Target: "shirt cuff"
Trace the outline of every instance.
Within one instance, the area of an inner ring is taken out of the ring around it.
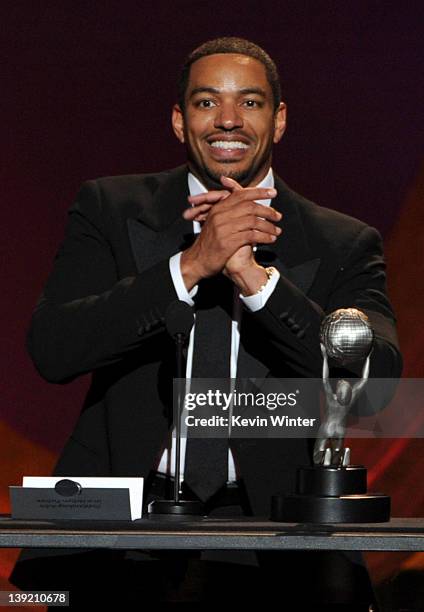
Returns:
[[[183,277],[181,272],[180,261],[182,252],[180,252],[170,257],[169,262],[169,266],[170,272],[177,295],[180,300],[186,302],[189,306],[193,306],[194,302],[192,298],[194,298],[196,294],[198,289],[198,285],[196,285],[188,292],[184,282]]]
[[[275,271],[270,278],[263,289],[258,293],[254,294],[250,296],[244,296],[240,294],[240,298],[243,303],[251,312],[255,312],[261,309],[265,306],[267,301],[272,294],[280,277],[280,273],[275,268]]]

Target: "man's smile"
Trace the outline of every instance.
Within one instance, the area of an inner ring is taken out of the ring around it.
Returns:
[[[216,134],[206,139],[211,157],[217,161],[226,161],[228,162],[241,160],[250,147],[250,140],[245,136],[237,134]]]
[[[225,150],[238,149],[247,149],[248,145],[245,144],[240,141],[224,141],[218,140],[220,141],[214,141],[210,146],[214,148],[227,149]]]

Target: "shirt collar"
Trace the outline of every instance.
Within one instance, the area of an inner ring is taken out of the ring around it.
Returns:
[[[190,195],[198,195],[202,193],[206,193],[208,190],[199,179],[190,172],[188,174],[188,184]],[[255,187],[262,188],[268,188],[266,189],[274,188],[274,177],[273,172],[271,167],[268,172],[264,178]],[[264,199],[262,200],[257,200],[257,202],[264,205],[269,206],[271,202],[271,199]]]

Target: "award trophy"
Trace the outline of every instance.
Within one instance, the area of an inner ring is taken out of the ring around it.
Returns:
[[[295,495],[277,495],[272,498],[271,519],[276,521],[310,523],[360,523],[383,522],[390,520],[390,497],[384,495],[367,493],[367,471],[365,467],[350,464],[350,449],[344,446],[345,428],[345,421],[351,407],[357,399],[367,382],[374,335],[367,316],[359,310],[351,308],[336,310],[323,320],[320,332],[320,342],[323,359],[323,384],[326,402],[326,414],[318,432],[318,436],[314,447],[313,466],[298,468],[297,473]],[[342,379],[337,380],[334,391],[329,378],[329,358],[338,366],[345,366],[350,363],[364,361],[361,377],[355,383]]]

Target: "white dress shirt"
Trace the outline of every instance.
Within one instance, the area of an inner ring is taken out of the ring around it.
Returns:
[[[262,291],[250,296],[241,295],[238,287],[234,285],[234,300],[232,322],[231,347],[229,370],[231,378],[236,378],[237,372],[237,363],[240,340],[241,307],[244,306],[253,312],[260,310],[266,303],[273,291],[280,277],[277,270],[271,277]],[[180,300],[194,306],[194,298],[197,292],[198,286],[193,287],[189,293],[186,287],[182,275],[180,265],[181,251],[170,258],[169,263],[170,271],[177,295]],[[167,474],[175,475],[175,440],[173,436],[171,448],[165,448],[157,471]],[[193,174],[188,173],[188,184],[190,195],[194,196],[208,191],[205,187]],[[187,353],[186,376],[187,380],[191,377],[192,367],[195,324],[191,331]],[[256,187],[269,189],[274,187],[274,179],[271,167],[266,176]],[[237,479],[234,461],[230,448],[229,450],[228,473],[228,479],[231,483]],[[185,462],[186,442],[186,437],[181,438],[181,454],[180,469],[182,477]],[[196,234],[201,232],[201,226],[199,222],[193,221],[193,231]],[[271,204],[271,199],[257,200],[257,203],[267,206]]]

